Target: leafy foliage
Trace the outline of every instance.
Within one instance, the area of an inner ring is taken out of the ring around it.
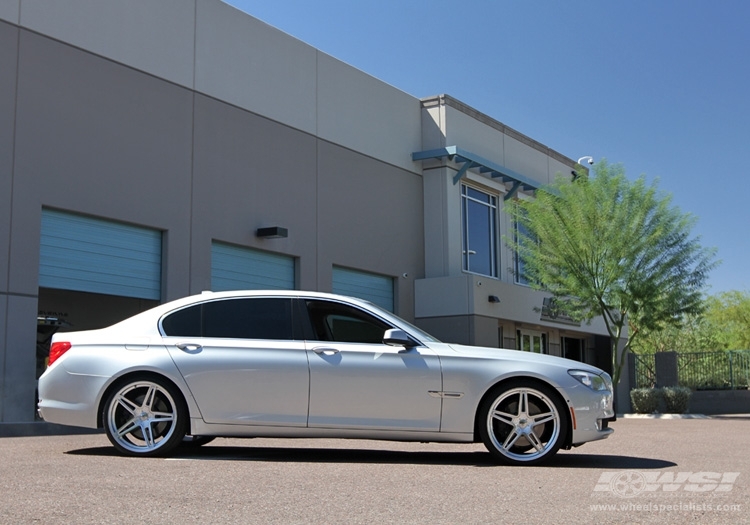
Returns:
[[[694,352],[706,352],[726,350],[750,350],[750,292],[730,291],[707,297],[704,301],[704,314],[683,316],[679,325],[669,326],[655,330],[644,330],[641,337],[633,345],[633,351],[640,354],[647,354],[664,351],[675,351],[679,353]]]
[[[656,412],[658,408],[660,400],[660,393],[658,389],[652,388],[641,388],[639,389],[634,389],[630,391],[631,403],[633,409],[636,413],[649,414]]]
[[[563,310],[574,319],[589,320],[599,316],[603,317],[613,344],[613,381],[618,384],[627,352],[643,330],[655,330],[680,323],[684,316],[700,313],[703,307],[702,290],[713,263],[714,251],[702,248],[698,240],[689,237],[695,219],[672,205],[670,196],[659,192],[655,184],[647,185],[643,176],[633,182],[628,181],[622,165],[610,165],[603,161],[594,166],[595,175],[591,177],[582,172],[573,182],[560,177],[547,191],[538,191],[536,199],[516,202],[510,211],[520,226],[516,238],[511,243],[522,259],[525,276],[533,286],[553,294]]]
[[[706,309],[705,318],[710,325],[716,327],[718,334],[719,348],[734,350],[745,350],[750,349],[750,292],[728,291],[708,298],[706,302]]]
[[[678,386],[674,387],[665,387],[660,390],[665,404],[665,413],[680,414],[687,412],[690,398],[692,394],[691,389],[685,387]]]
[[[703,315],[691,314],[683,316],[679,324],[670,325],[653,330],[643,329],[640,336],[632,345],[632,350],[638,354],[649,354],[672,351],[680,353],[703,352],[714,351],[724,347],[721,341],[720,328],[711,322]]]

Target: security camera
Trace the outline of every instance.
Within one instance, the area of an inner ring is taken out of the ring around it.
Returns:
[[[588,160],[588,164],[591,165],[595,164],[594,163],[594,159],[593,158],[589,158]]]
[[[585,156],[578,159],[577,164],[582,164],[583,161],[586,161],[589,165],[593,165],[594,164],[594,160],[592,156]]]

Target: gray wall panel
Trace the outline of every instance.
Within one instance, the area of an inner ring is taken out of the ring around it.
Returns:
[[[187,293],[190,199],[192,118],[192,93],[174,85],[51,40],[21,30],[13,220],[10,265],[10,290],[20,293],[37,294],[40,214],[41,206],[55,207],[169,231],[168,239],[166,297],[176,297]]]
[[[21,0],[21,26],[62,41],[190,88],[193,83],[193,71],[195,22],[195,0],[121,1],[68,0],[62,1],[33,0]]]
[[[0,20],[5,20],[10,22],[14,24],[18,24],[20,17],[20,0],[0,0]]]
[[[198,0],[195,53],[195,90],[273,119],[310,133],[315,133],[317,121],[316,49],[218,0]]]
[[[8,291],[8,254],[10,234],[11,194],[12,183],[15,105],[18,28],[0,21],[0,79],[0,293]]]
[[[215,240],[300,257],[300,276],[298,287],[315,289],[316,215],[316,150],[314,137],[232,106],[198,95],[196,99],[193,210],[192,274],[191,291],[198,292],[210,288],[210,263],[211,241]],[[273,239],[259,239],[254,235],[258,227],[280,226],[289,229],[289,238]]]
[[[7,331],[5,336],[6,346],[3,375],[2,408],[2,422],[13,422],[34,421],[35,395],[36,345],[36,327],[37,299],[32,297],[9,296],[7,305]]]
[[[423,217],[422,177],[321,140],[319,148],[319,178],[318,199],[320,212],[318,222],[319,250],[319,286],[322,291],[331,291],[331,265],[337,265],[396,277],[396,313],[407,318],[413,317],[413,281],[424,274]]]

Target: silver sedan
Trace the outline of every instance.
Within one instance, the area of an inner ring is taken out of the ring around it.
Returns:
[[[185,444],[200,445],[216,437],[264,437],[351,438],[468,443],[482,441],[493,456],[506,464],[539,464],[560,450],[609,436],[608,420],[614,415],[611,378],[602,370],[579,362],[525,352],[442,343],[398,317],[367,302],[353,298],[313,292],[267,291],[237,291],[202,294],[167,303],[100,330],[56,334],[52,341],[49,366],[39,381],[39,414],[48,422],[91,428],[104,428],[111,443],[120,453],[136,456],[164,455]]]

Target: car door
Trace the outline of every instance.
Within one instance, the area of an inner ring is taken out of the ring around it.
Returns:
[[[439,358],[428,348],[418,346],[414,348],[395,347],[381,343],[385,330],[394,327],[369,313],[353,306],[326,300],[305,300],[314,335],[306,344],[310,366],[310,397],[308,426],[329,428],[438,431],[440,427],[441,400],[430,395],[429,391],[440,392],[442,383]]]
[[[194,397],[204,420],[208,423],[247,425],[306,426],[309,384],[308,364],[304,341],[293,339],[292,299],[286,298],[255,297],[210,301],[175,312],[165,317],[161,323],[165,344]]]

